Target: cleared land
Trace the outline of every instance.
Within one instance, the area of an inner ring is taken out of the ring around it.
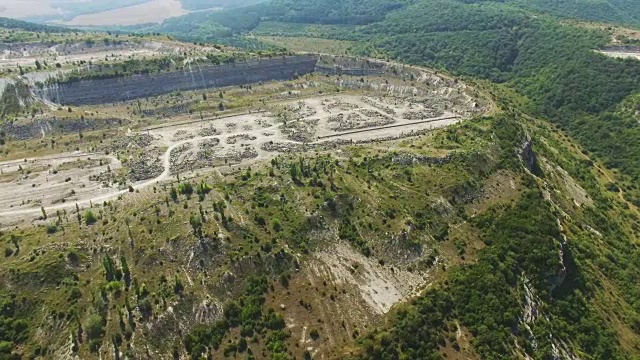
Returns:
[[[289,50],[296,51],[320,53],[341,54],[346,54],[350,53],[350,49],[356,45],[353,41],[327,39],[308,37],[295,37],[273,36],[256,36],[256,38],[262,41],[289,49]]]
[[[170,40],[159,37],[148,37],[140,39],[124,36],[106,36],[100,40],[84,39],[79,36],[61,37],[51,41],[40,41],[14,44],[10,43],[0,44],[0,75],[6,75],[0,78],[0,94],[7,82],[14,82],[17,74],[24,73],[23,79],[27,80],[32,84],[45,81],[51,77],[55,78],[71,71],[85,70],[94,66],[108,66],[115,63],[121,63],[132,60],[146,60],[163,57],[188,55],[194,57],[201,57],[207,54],[221,52],[214,47],[193,45]]]
[[[3,185],[0,190],[0,221],[3,226],[43,217],[42,210],[51,215],[60,210],[81,210],[121,197],[130,192],[147,192],[178,178],[193,177],[212,171],[217,172],[258,163],[285,154],[332,152],[339,154],[347,145],[393,140],[425,133],[435,128],[449,125],[492,110],[491,102],[481,93],[461,82],[425,69],[390,63],[371,64],[365,59],[345,58],[339,59],[324,59],[346,70],[365,66],[378,67],[374,75],[364,76],[311,74],[289,81],[279,81],[241,86],[172,93],[142,100],[68,109],[51,104],[51,110],[29,119],[19,119],[5,129],[9,142],[4,151],[5,162],[0,162]]]
[[[144,147],[150,151],[165,149],[158,158],[161,173],[151,179],[132,183],[132,189],[142,189],[173,178],[178,174],[188,176],[199,170],[270,159],[279,154],[334,147],[342,143],[375,141],[380,139],[397,138],[458,122],[463,118],[453,112],[429,109],[422,105],[392,97],[342,96],[326,96],[296,101],[273,104],[270,112],[241,115],[214,120],[164,127],[123,136],[130,138],[143,137],[147,140]],[[129,191],[128,187],[110,182],[122,163],[115,157],[98,154],[65,154],[56,156],[0,163],[5,184],[0,190],[0,215],[4,220],[40,214],[42,206],[49,212],[78,205],[82,207],[112,199]]]
[[[640,49],[636,50],[607,50],[599,51],[603,54],[611,57],[620,58],[631,58],[640,60]]]

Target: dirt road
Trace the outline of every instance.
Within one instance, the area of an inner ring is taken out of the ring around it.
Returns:
[[[281,144],[312,145],[342,139],[356,142],[396,136],[407,136],[416,131],[445,126],[461,121],[462,117],[447,111],[436,117],[417,118],[405,116],[415,114],[419,109],[416,104],[405,104],[394,99],[386,102],[380,98],[350,97],[341,96],[307,99],[303,101],[292,101],[283,105],[299,116],[297,120],[281,121],[272,113],[243,114],[204,122],[184,123],[136,132],[153,137],[153,147],[167,149],[158,157],[163,171],[154,178],[130,184],[134,190],[140,190],[170,180],[185,162],[195,161],[208,140],[216,140],[205,158],[223,158],[251,150],[251,161],[262,161],[277,156],[279,152],[263,150],[262,145],[269,142]],[[73,208],[77,205],[82,209],[114,199],[128,192],[128,187],[105,186],[95,178],[109,167],[114,171],[122,166],[116,157],[93,153],[76,153],[0,163],[4,173],[0,175],[0,219],[4,223],[40,216],[43,207],[49,215],[57,210]],[[301,142],[296,136],[296,131],[309,132],[315,140]],[[212,166],[196,163],[190,171],[207,169]],[[205,132],[215,126],[213,134]],[[58,174],[56,167],[63,169]]]

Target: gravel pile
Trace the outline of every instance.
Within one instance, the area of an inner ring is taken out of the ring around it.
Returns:
[[[161,161],[157,158],[153,158],[147,155],[144,155],[136,159],[130,160],[128,164],[129,168],[129,177],[131,181],[135,182],[155,178],[162,174],[164,169]]]
[[[421,120],[439,117],[444,115],[444,111],[439,109],[426,109],[422,111],[410,111],[402,114],[402,118],[408,120]]]
[[[235,144],[239,141],[251,141],[256,139],[256,137],[252,135],[246,134],[237,134],[239,135],[234,135],[227,138],[226,143],[229,144]]]
[[[213,136],[221,134],[219,133],[221,132],[212,125],[209,125],[211,126],[201,128],[198,133],[198,135],[203,137],[208,136]]]

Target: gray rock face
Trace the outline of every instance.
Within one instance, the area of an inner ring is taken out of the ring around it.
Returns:
[[[336,65],[319,64],[316,68],[317,72],[333,75],[363,76],[381,75],[385,73],[382,65],[368,67],[360,66],[356,66],[350,67],[336,64]]]
[[[126,120],[114,118],[102,119],[93,119],[89,118],[81,119],[67,119],[49,118],[47,119],[40,119],[31,123],[22,125],[17,125],[9,123],[0,126],[0,131],[4,131],[10,137],[16,140],[24,140],[43,137],[53,134],[66,134],[98,130],[118,127],[128,122]]]
[[[269,81],[277,81],[290,80],[296,76],[308,74],[314,72],[318,57],[312,56],[293,56],[291,57],[280,57],[226,65],[194,67],[190,70],[185,70],[152,74],[142,74],[123,77],[117,77],[101,79],[83,80],[44,87],[38,91],[38,96],[59,104],[77,106],[102,104],[155,96],[170,93],[174,91],[184,91],[229,86],[234,86]]]
[[[537,163],[536,155],[534,151],[532,146],[533,144],[532,140],[529,136],[526,141],[523,143],[518,155],[521,159],[526,169],[535,175],[540,176],[540,170]]]

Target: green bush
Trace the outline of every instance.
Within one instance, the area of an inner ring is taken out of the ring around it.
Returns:
[[[87,226],[95,224],[97,221],[97,219],[91,210],[87,210],[84,214],[84,217],[85,223]]]
[[[54,234],[58,231],[58,227],[56,225],[52,224],[48,225],[47,224],[46,230],[47,234]]]
[[[88,319],[85,326],[85,331],[89,340],[97,340],[101,339],[104,335],[106,322],[103,317],[97,314],[91,314]]]

